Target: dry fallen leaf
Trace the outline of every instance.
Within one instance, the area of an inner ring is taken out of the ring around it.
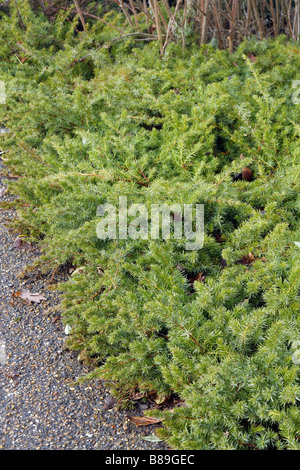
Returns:
[[[249,265],[253,262],[257,260],[259,258],[255,258],[255,257],[250,251],[248,255],[241,256],[243,257],[235,262],[238,264]]]
[[[201,272],[202,273],[199,273],[195,276],[188,276],[188,280],[190,284],[192,284],[197,281],[198,282],[203,282],[205,280],[206,276]]]
[[[257,59],[256,55],[255,57],[254,54],[250,53],[248,53],[248,58],[249,58],[251,62],[255,62]]]
[[[141,426],[158,424],[159,423],[163,421],[163,419],[154,418],[148,417],[130,416],[126,416],[129,421],[137,426]]]
[[[17,237],[14,242],[14,247],[20,250],[29,250],[33,247],[32,246],[29,242],[24,241],[21,237]]]
[[[20,296],[23,300],[26,300],[29,305],[32,302],[36,303],[40,303],[41,300],[47,300],[45,296],[44,298],[44,295],[40,293],[31,293],[27,290],[23,290],[25,291],[21,291]]]
[[[77,274],[83,274],[85,270],[85,266],[81,266],[83,267],[78,267],[78,268],[72,271],[71,275],[72,277]]]

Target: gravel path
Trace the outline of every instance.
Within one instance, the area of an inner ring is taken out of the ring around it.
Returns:
[[[0,449],[34,450],[39,449],[61,449],[159,450],[167,449],[163,443],[151,443],[143,440],[142,436],[154,434],[154,426],[137,428],[126,419],[126,415],[142,415],[142,409],[131,411],[119,411],[114,407],[107,409],[109,394],[102,381],[88,382],[82,384],[74,383],[75,379],[85,373],[85,366],[77,360],[76,354],[65,349],[64,344],[65,337],[64,328],[57,313],[47,313],[47,309],[59,302],[58,296],[49,289],[49,279],[44,275],[27,275],[25,279],[19,276],[25,267],[33,262],[38,253],[33,250],[19,250],[14,245],[17,235],[9,232],[5,221],[16,216],[14,211],[0,209],[0,395]],[[43,293],[47,299],[39,304],[28,304],[24,301],[11,295],[22,289]],[[0,196],[0,201],[9,200],[7,194]],[[4,184],[0,177],[0,191]]]

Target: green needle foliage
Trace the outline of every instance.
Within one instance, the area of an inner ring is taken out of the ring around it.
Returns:
[[[71,24],[64,20],[65,11],[52,23],[32,12],[24,0],[17,11],[12,7],[11,17],[1,18],[0,68],[2,80],[6,83],[7,103],[0,106],[0,121],[12,131],[0,137],[6,165],[21,178],[9,182],[10,190],[17,195],[18,217],[14,227],[42,247],[43,255],[38,262],[45,270],[56,269],[69,262],[79,269],[61,286],[63,319],[72,329],[66,344],[80,352],[81,357],[91,357],[96,365],[88,377],[106,378],[116,396],[129,399],[133,391],[156,395],[161,403],[175,395],[182,405],[168,410],[162,406],[151,414],[165,418],[160,435],[175,449],[300,449],[300,425],[299,351],[300,329],[299,302],[300,275],[299,222],[300,105],[295,102],[293,81],[299,79],[300,61],[299,47],[281,36],[274,40],[243,42],[234,54],[207,46],[185,50],[172,43],[161,59],[158,44],[137,43],[131,38],[94,51],[101,44],[107,43],[115,33],[103,23],[95,23],[86,33],[76,34],[77,16]],[[98,204],[109,203],[118,206],[119,196],[127,196],[128,204],[205,204],[205,236],[203,249],[187,252],[184,240],[99,240],[96,233]],[[251,182],[237,176],[246,165],[253,171]],[[109,12],[105,20],[121,27],[121,17]]]

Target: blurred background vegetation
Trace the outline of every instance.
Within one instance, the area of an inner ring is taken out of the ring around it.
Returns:
[[[100,0],[91,2],[87,0],[31,0],[31,5],[35,12],[42,11],[52,22],[61,10],[69,10],[70,22],[77,13],[81,19],[79,28],[86,29],[89,23],[99,20],[106,13],[111,10],[116,10],[122,12],[132,32],[144,34],[144,40],[156,40],[160,42],[161,53],[170,42],[181,42],[184,48],[190,43],[194,42],[199,45],[210,43],[221,49],[227,48],[231,51],[243,40],[255,37],[261,39],[284,34],[288,37],[298,41],[300,30],[300,0]],[[0,11],[8,11],[10,2],[17,5],[18,0],[8,0],[0,4]]]

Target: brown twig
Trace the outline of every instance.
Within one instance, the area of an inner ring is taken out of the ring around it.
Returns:
[[[83,28],[84,31],[86,31],[86,24],[84,18],[84,17],[79,6],[79,4],[77,0],[73,0],[74,3],[78,14],[80,18]]]

